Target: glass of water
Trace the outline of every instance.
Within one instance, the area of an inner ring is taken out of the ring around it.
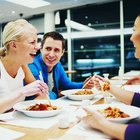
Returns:
[[[103,97],[104,95],[104,103],[108,104],[112,102],[111,101],[112,97],[108,91],[104,91],[103,95],[104,93]]]

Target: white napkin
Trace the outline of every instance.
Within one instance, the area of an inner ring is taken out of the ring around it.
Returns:
[[[6,128],[0,127],[0,138],[3,140],[11,140],[21,137],[25,135],[25,133],[22,133],[17,131],[11,130]]]
[[[101,132],[95,130],[87,126],[85,126],[81,121],[80,123],[76,125],[72,128],[66,132],[66,134],[73,135],[79,135],[87,138],[84,140],[90,140],[94,139],[101,140],[110,139],[110,137],[106,135]]]
[[[9,112],[11,113],[0,114],[0,120],[3,120],[7,122],[0,122],[1,123],[10,124],[14,125],[27,127],[32,128],[43,128],[47,129],[56,124],[57,123],[57,119],[53,119],[57,117],[56,116],[48,118],[35,118],[29,117],[23,114],[24,113],[16,112]]]

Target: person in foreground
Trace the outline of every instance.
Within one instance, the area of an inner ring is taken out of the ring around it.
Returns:
[[[38,50],[37,45],[37,31],[34,26],[33,27],[30,23],[23,19],[17,19],[19,20],[9,22],[4,28],[2,38],[3,47],[1,48],[0,49],[0,113],[4,112],[12,108],[13,104],[14,104],[19,101],[23,101],[27,95],[28,96],[34,95],[36,94],[45,96],[46,95],[44,94],[48,92],[48,88],[47,84],[39,80],[36,80],[29,69],[27,64],[33,62],[34,56]],[[28,85],[24,87],[23,81],[25,81]]]
[[[59,90],[74,89],[82,88],[83,84],[84,84],[90,79],[88,78],[83,82],[73,82],[68,78],[60,61],[60,60],[63,55],[65,51],[65,41],[62,35],[56,32],[47,32],[43,37],[43,39],[41,43],[41,50],[40,48],[41,53],[35,57],[34,62],[31,64],[29,64],[29,67],[32,73],[36,79],[41,79],[47,84],[49,88],[49,92],[54,93],[54,97],[50,97],[53,99],[55,99],[59,97],[58,92]],[[92,81],[86,86],[84,87],[86,88],[91,88],[93,87],[93,83]]]
[[[84,109],[91,114],[92,114],[91,116],[87,116],[83,118],[83,122],[84,122],[93,128],[97,129],[111,136],[112,137],[119,139],[130,140],[140,140],[140,124],[119,124],[109,121],[102,116],[97,111],[86,108]],[[118,87],[114,86],[110,84],[110,88],[108,90],[109,92],[126,104],[135,106],[140,107],[140,94],[135,92],[135,93],[128,91],[126,91]],[[130,39],[133,43],[135,48],[135,56],[136,58],[140,58],[140,14],[136,19],[134,23],[134,32],[131,37]],[[109,82],[105,79],[99,76],[94,76],[94,84],[97,89],[101,90],[101,87],[99,83],[99,80],[101,80],[105,82]]]

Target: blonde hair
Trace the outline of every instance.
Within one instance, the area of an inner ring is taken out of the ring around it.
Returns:
[[[37,32],[36,28],[34,26],[24,19],[17,19],[19,20],[9,22],[4,28],[3,32],[2,41],[3,46],[4,47],[0,48],[0,56],[5,56],[5,54],[8,49],[9,43],[12,41],[19,41],[19,39],[27,34],[29,30],[35,30]]]

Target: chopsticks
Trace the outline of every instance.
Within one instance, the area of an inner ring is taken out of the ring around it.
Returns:
[[[127,82],[126,82],[120,86],[120,88],[124,89],[124,86],[127,85]]]
[[[82,89],[84,89],[93,77],[90,77],[92,78],[88,78],[90,79],[83,85]]]
[[[49,93],[46,93],[46,97],[48,101],[50,106],[52,106],[49,95],[47,94]]]
[[[46,97],[48,101],[50,106],[52,106],[50,98],[48,94],[49,93],[46,93]],[[44,82],[43,77],[41,71],[39,71],[40,75],[39,76],[40,80]]]
[[[99,79],[99,83],[101,87],[101,92],[103,93],[104,92],[103,88],[104,82],[100,80]]]

